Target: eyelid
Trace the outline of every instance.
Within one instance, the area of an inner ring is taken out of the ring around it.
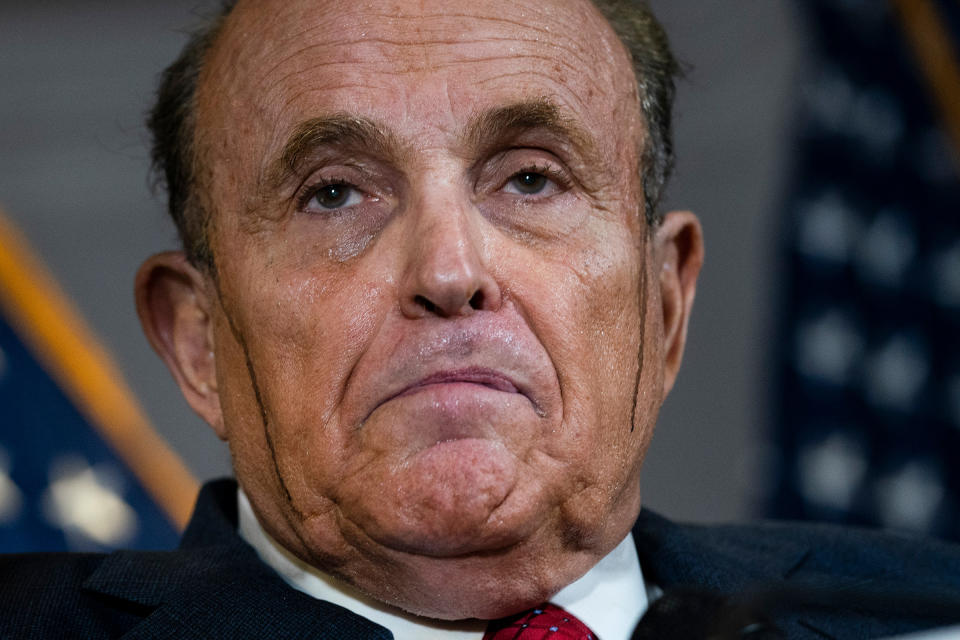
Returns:
[[[319,191],[328,186],[340,184],[348,186],[364,197],[365,200],[389,196],[392,192],[391,184],[385,181],[386,177],[360,164],[348,163],[335,166],[327,166],[319,167],[308,173],[306,178],[295,191],[292,198],[298,211],[303,211],[310,201]]]
[[[566,172],[555,166],[550,164],[533,163],[525,167],[514,173],[511,177],[512,178],[524,173],[537,173],[543,175],[565,188],[569,187],[571,181],[569,176]]]
[[[510,175],[527,170],[532,170],[536,167],[542,170],[548,170],[559,173],[559,175],[569,174],[568,164],[561,155],[551,148],[521,143],[503,147],[489,156],[486,163],[497,173],[508,171]]]

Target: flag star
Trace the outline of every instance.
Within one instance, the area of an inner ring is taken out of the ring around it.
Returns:
[[[866,393],[871,403],[876,406],[904,411],[910,409],[927,379],[930,366],[929,359],[917,340],[903,335],[896,335],[869,357],[865,372]]]
[[[0,524],[7,524],[12,522],[18,518],[22,507],[23,501],[22,493],[14,482],[9,474],[10,470],[10,459],[8,454],[4,448],[0,447]]]
[[[944,496],[945,490],[941,476],[931,465],[915,461],[907,464],[899,471],[877,481],[875,489],[878,501],[881,519],[886,526],[895,528],[925,531],[929,529],[936,511]]]
[[[804,205],[798,213],[799,223],[797,246],[800,251],[812,259],[843,263],[847,261],[852,239],[857,236],[858,221],[854,212],[843,200],[839,194],[831,191]]]
[[[105,480],[103,471],[95,470],[82,460],[75,458],[61,458],[53,463],[50,474],[51,482],[44,496],[44,512],[51,523],[62,528],[69,534],[78,535],[87,540],[106,546],[120,545],[131,540],[136,531],[137,521],[135,512]]]
[[[842,11],[847,14],[846,19],[851,25],[865,31],[876,31],[883,26],[889,7],[884,3],[873,0],[837,0],[831,4],[831,8]]]
[[[912,233],[907,227],[904,221],[907,217],[900,211],[886,211],[880,213],[876,219],[870,226],[859,244],[856,257],[859,271],[865,280],[892,287],[898,286],[915,253],[915,241]]]
[[[934,296],[941,305],[954,308],[960,308],[960,242],[956,242],[951,248],[935,257],[933,264],[933,290]]]
[[[836,310],[830,310],[817,319],[800,326],[797,335],[795,359],[800,372],[808,377],[841,386],[848,380],[851,369],[863,349],[863,340],[845,314]]]
[[[949,380],[946,386],[948,397],[948,405],[952,413],[953,422],[953,426],[960,430],[960,373]]]
[[[955,180],[955,166],[953,160],[953,153],[952,142],[946,132],[938,126],[932,126],[916,137],[917,148],[916,153],[916,163],[919,169],[919,173],[934,182],[946,182]]]
[[[889,155],[895,145],[902,137],[904,129],[903,117],[895,96],[884,89],[876,88],[858,93],[853,105],[848,123],[864,145],[868,147],[872,154]]]
[[[804,97],[807,103],[808,110],[819,124],[825,128],[832,130],[839,130],[843,128],[854,96],[854,88],[843,70],[835,66],[830,66],[818,77],[817,81],[804,91]]]
[[[813,504],[840,510],[849,508],[856,492],[867,470],[867,459],[862,445],[851,437],[835,432],[817,445],[810,446],[801,451],[798,462],[800,491],[806,500]]]

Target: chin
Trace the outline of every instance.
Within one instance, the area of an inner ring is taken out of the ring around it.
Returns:
[[[338,504],[349,534],[360,544],[366,539],[374,546],[414,556],[441,558],[458,558],[470,555],[496,555],[519,545],[545,527],[557,500],[549,498],[550,486],[517,462],[517,457],[497,441],[470,438],[438,443],[396,464],[371,465],[368,474],[351,480],[340,489]],[[370,491],[371,484],[377,484],[377,492]]]
[[[363,553],[368,562],[365,570],[343,577],[372,597],[413,614],[441,620],[480,619],[496,619],[534,607],[548,600],[558,591],[579,578],[603,556],[604,550],[576,550],[565,546],[556,532],[546,534],[542,531],[520,543],[501,550],[465,554],[454,557],[436,557],[382,549],[375,553]]]
[[[536,533],[540,521],[535,518],[539,513],[530,514],[508,509],[490,511],[485,505],[472,504],[439,509],[434,506],[426,510],[421,507],[412,510],[413,515],[396,521],[378,518],[376,522],[365,523],[363,534],[380,547],[415,557],[425,557],[440,560],[454,560],[472,557],[494,557],[510,553],[514,549],[523,545],[526,540]]]
[[[401,598],[391,604],[420,616],[441,620],[482,619],[497,619],[532,608],[546,601],[566,584],[576,579],[579,575],[568,578],[557,576],[532,575],[525,572],[522,563],[501,564],[493,569],[463,567],[461,561],[451,563],[462,566],[444,566],[418,571],[418,581],[404,585]]]

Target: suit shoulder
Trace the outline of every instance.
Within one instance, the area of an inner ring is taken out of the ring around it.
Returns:
[[[106,556],[102,554],[56,553],[0,554],[0,637],[18,639],[60,637],[98,638],[111,636],[110,628],[98,617],[101,605],[93,594],[86,593],[82,587],[84,581],[95,572]]]
[[[45,589],[49,590],[78,588],[84,579],[96,569],[105,557],[105,554],[55,552],[57,553],[29,553],[0,555],[0,596],[4,603],[26,590]]]
[[[763,522],[755,525],[723,527],[723,535],[763,544],[777,544],[786,541],[803,544],[808,550],[804,568],[853,577],[873,577],[880,572],[884,577],[906,580],[916,577],[929,584],[932,579],[960,587],[960,545],[941,540],[903,532],[815,523],[785,522]]]
[[[642,514],[633,532],[644,573],[664,589],[692,589],[734,598],[749,597],[769,609],[775,603],[775,622],[784,629],[819,629],[829,637],[879,637],[960,622],[960,545],[903,533],[842,526],[791,522],[766,522],[744,525],[704,525],[676,524],[651,513]]]
[[[795,569],[804,572],[813,572],[836,577],[897,579],[907,584],[916,582],[933,583],[960,588],[960,545],[941,540],[903,532],[819,523],[784,521],[763,521],[751,524],[674,524],[655,516],[661,536],[667,534],[696,541],[714,551],[733,557],[782,556],[785,550],[795,553]]]

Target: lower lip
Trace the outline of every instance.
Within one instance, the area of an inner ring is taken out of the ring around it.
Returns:
[[[381,404],[373,411],[365,422],[385,420],[390,432],[396,437],[425,444],[454,439],[474,437],[494,437],[499,429],[497,425],[507,425],[525,416],[523,409],[531,406],[523,394],[498,390],[487,385],[461,381],[425,384],[411,388]]]

